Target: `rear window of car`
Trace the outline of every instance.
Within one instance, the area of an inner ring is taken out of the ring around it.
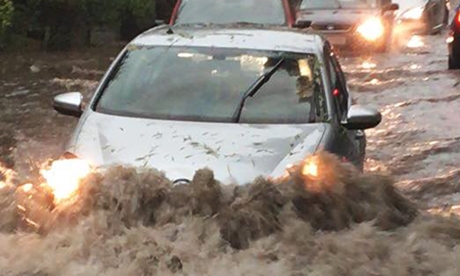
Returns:
[[[128,50],[113,72],[97,102],[96,111],[102,113],[125,116],[172,120],[211,122],[232,122],[235,111],[243,95],[256,81],[262,74],[270,70],[280,59],[280,53],[263,51],[193,47],[142,47]],[[309,123],[315,120],[316,102],[324,100],[321,71],[316,56],[312,54],[304,54],[282,53],[283,63],[268,82],[252,97],[247,100],[241,115],[240,123],[288,124]]]
[[[299,8],[303,10],[312,9],[356,9],[377,8],[379,1],[377,0],[303,0]]]
[[[194,24],[198,23],[209,24],[227,24],[240,22],[244,22],[257,24],[280,25],[286,25],[286,18],[282,0],[182,0],[181,4],[179,8],[175,24]]]

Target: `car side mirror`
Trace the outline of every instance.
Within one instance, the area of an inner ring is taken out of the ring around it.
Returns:
[[[346,122],[343,123],[344,127],[350,130],[360,130],[369,129],[375,127],[380,124],[382,118],[381,114],[378,110],[371,108],[358,105],[352,105],[348,111],[347,118]]]
[[[83,111],[82,104],[83,106],[83,96],[78,92],[68,92],[70,93],[66,93],[58,95],[54,98],[53,103],[53,107],[57,112],[61,114],[66,115],[77,117],[79,117],[82,115]]]
[[[385,5],[384,11],[394,11],[399,10],[399,5],[395,3],[392,3],[390,4],[386,6]]]
[[[295,28],[301,29],[305,29],[310,27],[312,23],[312,21],[300,20],[296,22],[293,26]]]

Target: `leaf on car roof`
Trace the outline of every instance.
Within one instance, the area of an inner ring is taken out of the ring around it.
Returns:
[[[129,51],[132,51],[137,50],[143,48],[141,47],[143,46],[134,44],[130,44],[125,48]]]

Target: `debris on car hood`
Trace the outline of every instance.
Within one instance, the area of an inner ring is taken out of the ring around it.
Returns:
[[[214,171],[216,179],[226,184],[230,183],[245,184],[252,181],[259,176],[271,176],[283,174],[287,165],[301,160],[306,156],[314,154],[326,128],[325,124],[283,125],[254,125],[219,123],[205,123],[178,121],[167,121],[131,118],[92,113],[85,122],[77,139],[69,149],[79,157],[89,161],[98,166],[104,166],[117,164],[130,165],[141,167],[153,167],[165,172],[167,177],[173,180],[180,179],[191,179],[197,169],[208,168]]]

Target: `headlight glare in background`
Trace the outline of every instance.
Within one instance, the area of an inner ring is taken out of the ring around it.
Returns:
[[[362,37],[369,41],[374,41],[381,37],[384,33],[384,26],[382,22],[379,18],[375,17],[373,17],[366,20],[358,26],[357,31]]]

